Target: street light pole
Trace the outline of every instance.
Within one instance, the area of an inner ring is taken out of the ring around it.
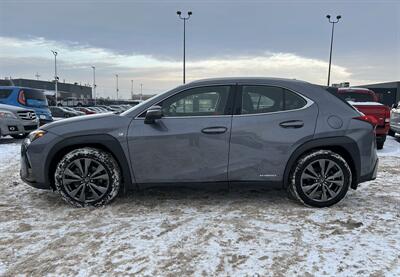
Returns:
[[[142,96],[143,94],[142,90],[143,88],[143,84],[140,84],[140,102],[142,100]]]
[[[95,107],[96,105],[96,96],[97,98],[96,91],[96,84],[95,69],[96,69],[95,66],[91,66],[93,70],[93,89],[94,103]]]
[[[177,11],[177,15],[178,15],[180,19],[182,19],[184,24],[183,37],[183,84],[185,84],[186,78],[186,72],[185,68],[186,58],[186,22],[190,17],[192,14],[192,12],[190,10],[187,14],[189,15],[186,17],[182,16],[182,12],[181,11]]]
[[[58,97],[58,84],[57,67],[57,58],[56,60],[58,53],[59,52],[52,50],[50,51],[53,53],[55,60],[54,58],[55,64],[54,62],[55,70],[55,77],[54,75],[55,81],[55,99],[56,105],[57,107]]]
[[[330,50],[329,64],[328,73],[328,79],[327,84],[329,87],[330,83],[330,77],[331,69],[332,51],[333,46],[334,28],[335,24],[338,23],[341,17],[339,14],[336,18],[336,22],[335,20],[331,21],[331,16],[329,15],[325,16],[328,18],[329,23],[333,24],[332,25],[331,37]]]
[[[134,98],[133,89],[133,80],[131,80],[131,100],[135,99]]]
[[[116,93],[117,97],[116,99],[118,102],[119,97],[118,93],[119,95],[118,81],[118,74],[114,75],[116,76]]]

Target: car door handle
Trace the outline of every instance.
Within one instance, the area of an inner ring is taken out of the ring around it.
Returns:
[[[221,134],[226,132],[227,130],[227,128],[225,127],[208,127],[203,129],[202,128],[201,132],[207,134]]]
[[[289,121],[281,122],[279,125],[284,128],[300,128],[304,126],[304,122],[300,120],[293,120]]]

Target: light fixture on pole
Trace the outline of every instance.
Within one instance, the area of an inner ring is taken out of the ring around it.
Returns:
[[[96,107],[96,97],[97,99],[96,90],[96,75],[95,75],[96,73],[95,68],[96,70],[95,66],[91,66],[93,70],[93,90],[94,104]]]
[[[56,107],[58,103],[58,79],[59,79],[57,75],[57,58],[58,52],[53,50],[50,51],[53,53],[54,57],[54,67],[55,73],[54,77],[55,83],[55,97]]]
[[[341,15],[336,16],[336,20],[331,20],[331,16],[329,15],[326,16],[330,24],[331,22],[332,26],[331,36],[330,51],[329,64],[328,73],[328,79],[327,84],[329,87],[330,83],[330,77],[331,69],[332,51],[333,46],[334,28],[335,24],[338,23],[341,17]]]
[[[182,19],[184,24],[183,33],[183,84],[185,84],[186,78],[186,71],[185,67],[186,61],[186,25],[186,21],[189,20],[189,19],[192,14],[191,10],[187,13],[187,17],[182,16],[182,12],[181,11],[177,11],[177,15],[178,15],[180,19]]]

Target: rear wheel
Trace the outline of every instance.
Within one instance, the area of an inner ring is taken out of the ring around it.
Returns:
[[[377,149],[381,150],[382,148],[383,150],[384,142],[384,141],[377,141]]]
[[[301,157],[292,170],[290,177],[290,182],[288,190],[291,196],[304,204],[315,207],[326,207],[334,205],[344,198],[351,183],[352,177],[352,173],[346,161],[337,153],[327,150],[317,150]]]
[[[106,205],[114,199],[120,190],[121,182],[121,175],[119,167],[112,155],[100,149],[85,147],[86,148],[75,149],[64,156],[58,164],[55,173],[55,185],[62,198],[68,203],[76,207],[93,206],[99,206]]]

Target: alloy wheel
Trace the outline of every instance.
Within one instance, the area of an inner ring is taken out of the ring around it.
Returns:
[[[340,192],[344,184],[345,180],[344,173],[340,166],[334,161],[329,159],[319,159],[312,162],[307,166],[304,169],[301,175],[301,188],[305,195],[310,199],[319,202],[325,202],[330,200],[337,196]]]
[[[67,193],[72,198],[83,203],[88,203],[96,201],[102,198],[107,192],[110,185],[110,180],[108,172],[103,165],[94,159],[86,158],[78,158],[69,163],[63,173],[62,182]]]

